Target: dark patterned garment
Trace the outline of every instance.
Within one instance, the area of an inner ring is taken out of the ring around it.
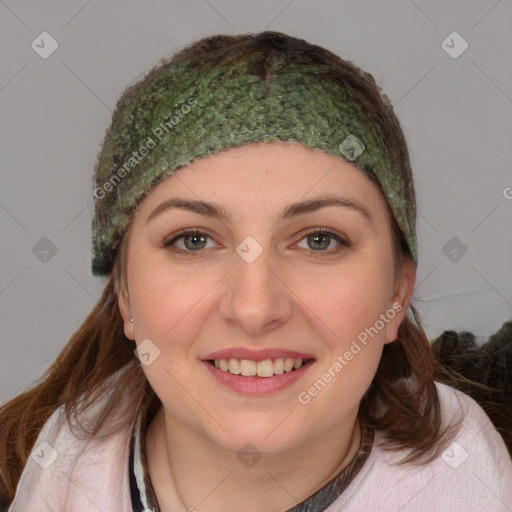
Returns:
[[[129,475],[130,479],[130,487],[133,512],[161,512],[150,480],[146,455],[146,433],[151,419],[142,411],[135,423],[130,445]],[[374,440],[374,430],[362,425],[362,439],[361,446],[355,458],[341,473],[322,488],[306,499],[292,508],[287,512],[321,512],[327,509],[344,491],[363,466],[371,451]]]

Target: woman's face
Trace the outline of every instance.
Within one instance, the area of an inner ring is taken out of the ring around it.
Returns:
[[[351,163],[296,144],[279,142],[248,145],[198,160],[164,180],[141,202],[130,228],[127,250],[127,297],[119,293],[119,305],[128,338],[135,339],[146,376],[164,406],[166,416],[233,453],[250,441],[261,453],[275,454],[300,445],[355,421],[358,406],[375,373],[385,344],[396,339],[398,326],[405,315],[415,281],[415,265],[406,259],[398,285],[394,288],[392,231],[386,203],[377,186]],[[179,201],[187,207],[169,203]]]

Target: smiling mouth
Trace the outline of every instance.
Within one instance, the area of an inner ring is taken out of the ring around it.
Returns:
[[[294,372],[300,369],[305,365],[314,361],[314,359],[288,358],[283,358],[267,359],[259,361],[244,359],[229,358],[231,359],[217,359],[208,361],[211,365],[223,372],[241,376],[258,378],[267,378],[286,373]]]

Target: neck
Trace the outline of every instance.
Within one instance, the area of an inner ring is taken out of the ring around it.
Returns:
[[[265,456],[242,464],[237,453],[226,451],[201,434],[176,420],[161,407],[149,426],[147,437],[147,452],[150,477],[162,512],[197,510],[204,512],[227,512],[243,510],[247,512],[257,512],[263,509],[277,512],[288,510],[304,500],[323,487],[347,467],[357,454],[361,444],[361,434],[356,410],[346,422],[299,446],[277,455]]]

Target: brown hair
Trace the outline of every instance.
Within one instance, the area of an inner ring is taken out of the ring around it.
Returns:
[[[127,410],[133,411],[114,427],[101,435],[108,435],[128,425],[144,403],[150,403],[150,409],[156,412],[161,403],[149,384],[134,351],[134,346],[125,335],[117,301],[117,294],[122,292],[126,278],[125,254],[127,236],[126,232],[121,241],[113,269],[100,300],[45,373],[31,388],[0,407],[0,505],[11,504],[22,471],[39,433],[48,418],[57,407],[64,405],[68,422],[97,401],[112,375],[123,368],[109,401],[91,430],[83,426],[75,432],[85,439],[98,434],[100,427],[127,394],[129,398]],[[441,407],[434,380],[449,382],[451,377],[437,364],[415,308],[411,305],[412,318],[406,316],[399,328],[397,340],[385,346],[377,373],[359,408],[366,424],[380,431],[389,449],[410,449],[409,455],[401,462],[423,463],[435,457],[450,433],[442,428]],[[173,65],[186,59],[194,61],[199,66],[207,62],[217,65],[248,55],[253,56],[250,71],[266,80],[271,80],[273,58],[291,58],[306,65],[312,63],[323,64],[325,77],[343,87],[348,86],[357,91],[365,108],[381,128],[387,147],[398,155],[398,162],[408,170],[407,199],[416,204],[407,148],[403,134],[388,98],[383,94],[372,76],[327,50],[281,33],[265,32],[236,36],[217,35],[199,40],[152,69],[139,84],[148,82],[164,66]],[[403,258],[411,256],[406,242],[392,215],[393,239],[395,251],[395,275],[399,274]],[[138,83],[127,88],[118,102],[112,125],[136,93]],[[412,380],[415,384],[414,390],[407,387]],[[376,410],[383,410],[387,412],[377,416]]]

